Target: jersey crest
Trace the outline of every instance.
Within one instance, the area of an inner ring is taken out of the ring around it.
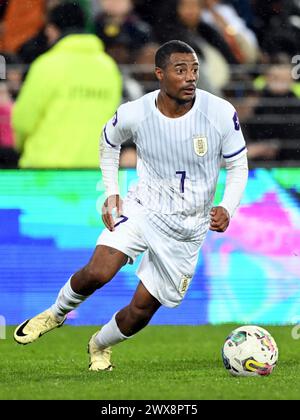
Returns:
[[[182,275],[181,278],[181,280],[179,288],[179,292],[183,297],[187,291],[187,290],[192,279],[192,276],[190,275]]]
[[[207,137],[197,135],[193,137],[194,149],[195,152],[198,156],[202,157],[206,154],[208,149],[207,142]]]

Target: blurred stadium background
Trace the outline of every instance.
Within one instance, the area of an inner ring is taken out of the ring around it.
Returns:
[[[73,1],[67,15],[59,16],[57,7],[66,2],[51,0],[0,0],[0,51],[6,62],[6,78],[0,81],[0,310],[10,326],[43,310],[51,304],[61,286],[72,273],[87,262],[103,225],[98,214],[104,197],[101,173],[97,167],[99,137],[80,129],[93,124],[97,133],[101,131],[102,120],[112,115],[118,102],[133,100],[158,87],[153,75],[154,54],[159,45],[170,39],[182,39],[194,47],[201,61],[201,75],[199,87],[230,100],[238,111],[249,150],[250,177],[243,202],[225,235],[210,234],[200,255],[196,275],[182,305],[174,310],[161,309],[152,320],[153,324],[198,324],[232,322],[268,324],[288,324],[300,320],[300,76],[300,2],[296,0],[245,0],[241,1],[189,0],[89,0]],[[89,72],[93,66],[86,56],[80,56],[81,68],[71,65],[72,73],[78,76],[78,87],[74,76],[73,95],[61,102],[69,80],[67,60],[76,50],[60,52],[64,65],[56,65],[43,74],[41,60],[68,37],[79,36],[83,42],[87,34],[94,34],[90,40],[101,39],[107,54],[116,61],[116,81],[119,73],[122,78],[122,89],[105,70],[100,76],[109,91],[116,89],[114,103],[111,95],[98,90]],[[118,309],[127,304],[136,286],[135,266],[125,266],[113,281],[70,316],[70,323],[77,325],[103,324]],[[136,177],[134,143],[128,142],[122,149],[120,180],[123,196]],[[46,121],[52,136],[41,136],[35,146],[35,136],[49,110],[57,113]],[[224,187],[226,173],[222,169],[216,199],[218,203]],[[66,128],[61,137],[53,130],[57,126]],[[43,157],[52,155],[51,161],[43,163]],[[77,155],[69,156],[72,149],[77,149]],[[86,163],[81,162],[89,150]],[[55,139],[60,148],[54,149]]]

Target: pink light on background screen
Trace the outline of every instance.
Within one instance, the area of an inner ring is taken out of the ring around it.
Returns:
[[[300,227],[294,226],[289,212],[284,209],[278,199],[277,193],[267,193],[260,202],[251,204],[240,208],[238,212],[232,220],[228,233],[233,241],[234,240],[236,247],[248,252],[271,256],[291,256],[300,257]],[[226,251],[233,251],[230,248]]]

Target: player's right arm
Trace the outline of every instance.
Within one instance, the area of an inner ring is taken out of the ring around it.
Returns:
[[[247,148],[238,118],[237,112],[231,104],[223,100],[218,117],[220,124],[220,130],[222,133],[222,154],[225,161],[227,175],[226,176],[226,184],[222,201],[217,207],[213,207],[210,214],[211,218],[211,222],[210,229],[219,232],[225,232],[229,225],[231,219],[240,203],[243,194],[246,187],[248,175]]]
[[[103,181],[105,187],[106,199],[102,208],[102,219],[105,225],[110,231],[114,231],[114,221],[113,212],[115,208],[118,218],[122,213],[122,201],[119,192],[118,177],[119,163],[121,144],[132,137],[132,129],[128,115],[129,110],[127,109],[129,104],[125,104],[120,106],[112,119],[104,127],[100,140],[100,166],[102,171]]]

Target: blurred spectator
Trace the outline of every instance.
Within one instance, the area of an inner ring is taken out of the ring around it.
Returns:
[[[101,1],[97,0],[89,0],[90,2],[90,9],[92,17],[94,18],[100,13],[101,9]]]
[[[86,31],[91,33],[94,32],[94,10],[93,1],[91,0],[74,0],[72,1],[74,4],[78,3],[81,7],[84,13],[85,17],[85,27]]]
[[[241,18],[245,21],[246,25],[250,28],[253,28],[255,18],[253,6],[253,0],[242,0],[244,1],[236,0],[228,0],[224,3],[228,3],[234,7]]]
[[[174,4],[175,8],[173,17],[168,17],[163,25],[164,30],[156,33],[161,42],[170,40],[174,38],[175,33],[177,38],[183,40],[192,46],[198,55],[201,64],[200,69],[200,83],[203,88],[213,93],[219,94],[221,90],[228,81],[230,76],[229,71],[229,64],[238,64],[230,49],[217,30],[201,20],[201,16],[203,12],[203,0],[176,0]]]
[[[113,114],[121,99],[121,79],[119,71],[115,63],[103,50],[101,41],[94,35],[81,33],[84,27],[84,16],[80,7],[71,3],[67,3],[56,7],[50,13],[46,31],[49,43],[55,44],[49,51],[38,58],[32,65],[23,86],[15,106],[13,120],[17,136],[17,147],[22,153],[19,165],[23,168],[82,168],[98,167],[98,152],[99,136],[104,124]]]
[[[39,32],[44,23],[45,13],[45,0],[8,0],[6,1],[1,1],[2,15],[0,37],[0,51],[3,53],[16,53],[20,46]]]
[[[123,102],[132,101],[133,101],[139,98],[144,95],[145,92],[142,85],[138,82],[135,78],[131,77],[130,73],[124,69],[122,72],[123,81],[123,85],[122,100]]]
[[[163,31],[160,31],[160,41],[167,41],[174,38],[174,34],[176,34],[176,38],[184,40],[184,38],[190,38],[190,42],[192,42],[193,38],[200,39],[199,45],[199,49],[201,49],[201,39],[206,41],[210,45],[219,51],[224,57],[229,64],[236,64],[238,63],[227,44],[217,30],[216,30],[202,20],[202,15],[204,11],[204,0],[175,0],[175,17],[165,26]]]
[[[157,79],[154,72],[155,62],[155,55],[160,45],[156,43],[152,42],[147,44],[138,50],[136,54],[135,65],[134,78],[142,84],[146,92],[152,91],[158,88],[158,84]]]
[[[6,82],[0,82],[0,168],[13,168],[17,166],[18,159],[18,155],[15,150],[15,142],[14,135],[11,123],[11,119],[12,113],[13,103],[8,90]]]
[[[138,50],[136,54],[135,65],[135,70],[133,74],[134,78],[139,84],[141,91],[140,91],[138,96],[132,99],[137,99],[143,95],[144,93],[149,92],[157,88],[158,88],[158,83],[154,73],[155,59],[155,54],[158,48],[159,48],[159,44],[153,43],[148,43]],[[122,144],[120,162],[120,167],[135,167],[137,161],[136,152],[136,148],[135,144],[131,139]],[[127,97],[122,99],[133,100]],[[141,87],[143,85],[144,91]],[[126,86],[125,82],[123,86]],[[135,93],[138,93],[137,89]]]
[[[151,41],[151,27],[136,16],[133,12],[133,7],[132,0],[101,0],[101,13],[96,17],[95,24],[95,29],[96,33],[106,46],[106,50],[119,64],[126,64],[132,62],[132,53],[140,48],[147,43]]]
[[[265,78],[266,85],[260,94],[257,105],[254,109],[252,118],[247,122],[246,127],[249,139],[257,141],[249,146],[249,158],[256,159],[299,159],[300,157],[300,123],[299,119],[300,111],[300,100],[294,93],[292,89],[293,84],[292,71],[291,65],[287,64],[270,66],[266,73]]]
[[[259,50],[257,40],[254,32],[249,29],[246,24],[238,15],[235,9],[231,6],[227,4],[223,4],[221,0],[202,0],[205,7],[202,16],[203,21],[214,27],[226,41],[235,57],[239,63],[253,63],[257,61]]]
[[[270,57],[268,57],[270,61],[268,65],[285,65],[290,68],[292,60],[292,57],[290,57],[286,54],[284,53],[280,53],[274,55]],[[253,84],[256,91],[260,91],[264,89],[265,88],[267,83],[266,78],[267,76],[264,74],[262,74],[255,79]],[[300,99],[300,82],[297,80],[293,80],[293,81],[290,88],[291,90],[294,94],[296,96]]]
[[[254,27],[256,33],[258,37],[259,44],[261,45],[265,36],[269,32],[271,25],[276,24],[278,29],[281,21],[286,12],[284,5],[291,0],[267,0],[263,1],[259,0],[252,0],[252,3],[255,16]]]
[[[9,93],[12,99],[15,100],[19,92],[23,82],[23,77],[25,69],[20,63],[20,59],[17,55],[9,54],[5,54],[6,68],[6,80]]]
[[[47,24],[41,28],[41,30],[33,37],[32,37],[20,46],[18,50],[18,55],[24,64],[31,64],[38,56],[46,52],[52,46],[49,42],[49,37],[47,33]],[[85,21],[86,23],[84,28],[89,32],[93,32],[93,21],[92,17],[91,10],[90,0],[73,0],[72,3],[74,4],[78,4],[82,7],[85,17]],[[65,2],[64,0],[44,0],[46,3],[46,11],[48,15],[52,9]]]
[[[21,61],[26,64],[30,64],[39,56],[47,51],[50,47],[48,43],[47,37],[45,33],[45,28],[43,28],[38,34],[23,44],[18,50],[18,57],[19,55]]]
[[[163,41],[160,35],[165,30],[169,27],[171,22],[174,20],[176,13],[175,14],[176,4],[177,0],[170,0],[166,1],[156,0],[134,0],[135,12],[145,21],[151,25],[156,36],[156,40]],[[173,40],[178,36],[175,33]]]
[[[8,90],[6,82],[0,82],[0,147],[9,147],[13,148],[15,144],[13,130],[11,124],[11,117],[12,113],[13,103]]]
[[[298,0],[271,0],[263,1],[254,0],[254,8],[256,16],[255,29],[262,49],[268,54],[272,56],[281,52],[286,53],[291,56],[295,55],[299,53],[300,33],[300,4]]]

